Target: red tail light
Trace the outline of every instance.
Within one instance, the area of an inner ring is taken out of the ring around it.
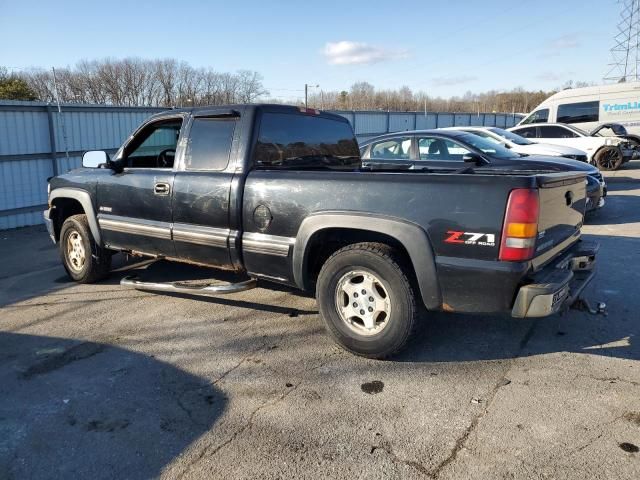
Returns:
[[[537,189],[516,189],[511,191],[507,204],[499,254],[499,260],[506,261],[524,261],[529,260],[533,257],[538,230],[539,204],[539,198]]]

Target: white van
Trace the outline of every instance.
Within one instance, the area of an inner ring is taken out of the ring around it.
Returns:
[[[604,123],[618,123],[623,125],[630,134],[640,135],[640,82],[627,82],[622,83],[589,87],[565,89],[553,95],[543,102],[517,125],[519,126],[534,123],[562,123],[571,124],[589,132]]]

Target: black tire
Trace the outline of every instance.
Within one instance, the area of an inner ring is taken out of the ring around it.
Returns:
[[[369,358],[383,359],[398,353],[405,345],[417,327],[418,310],[416,306],[414,290],[410,277],[412,276],[406,262],[396,251],[387,245],[376,243],[359,243],[347,246],[335,252],[323,265],[317,280],[316,295],[321,315],[329,332],[340,346],[352,353]],[[351,299],[349,294],[339,290],[342,279],[360,271],[371,273],[380,281],[389,300],[390,315],[382,314],[384,326],[378,333],[359,334],[356,330],[364,328],[359,326],[357,316],[354,321],[343,319],[338,302],[346,301],[342,308],[349,308],[352,300],[359,301],[364,299]]]
[[[600,149],[594,156],[594,162],[600,170],[609,171],[617,170],[623,164],[623,154],[619,147],[612,146],[607,146]]]
[[[95,241],[89,227],[86,215],[82,214],[78,214],[70,217],[65,220],[61,228],[60,234],[59,249],[63,265],[68,275],[75,281],[79,283],[92,283],[104,278],[108,275],[111,265],[111,252],[99,246]],[[82,248],[84,253],[84,261],[78,261],[78,257],[70,252],[70,237],[74,237],[71,241],[72,244],[74,240],[78,243],[78,249]]]

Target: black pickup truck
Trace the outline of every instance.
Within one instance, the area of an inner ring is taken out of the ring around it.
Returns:
[[[585,174],[573,172],[538,172],[478,171],[472,166],[434,173],[427,169],[408,171],[363,168],[351,126],[343,117],[311,109],[277,105],[236,105],[232,106],[171,110],[151,117],[132,134],[111,159],[105,152],[85,152],[82,168],[50,179],[49,208],[44,215],[50,235],[59,247],[65,269],[76,282],[96,282],[108,274],[113,253],[122,252],[233,270],[245,276],[233,284],[196,286],[180,283],[153,283],[127,277],[121,283],[145,290],[217,295],[253,288],[257,278],[314,291],[326,326],[339,344],[357,354],[377,358],[391,356],[405,345],[423,311],[509,313],[514,317],[538,317],[552,314],[572,303],[593,276],[597,245],[579,240],[585,205]]]

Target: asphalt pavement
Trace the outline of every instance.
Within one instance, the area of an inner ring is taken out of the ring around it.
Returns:
[[[226,479],[363,478],[501,479],[505,478],[640,479],[640,161],[607,175],[609,194],[604,209],[587,219],[583,237],[601,241],[597,277],[585,292],[587,300],[607,303],[607,316],[578,311],[536,320],[431,313],[405,353],[389,361],[366,360],[342,351],[325,333],[314,299],[292,290],[261,288],[212,299],[146,293],[121,287],[118,280],[134,271],[153,279],[204,273],[191,267],[172,268],[165,263],[140,264],[120,258],[110,278],[94,285],[76,285],[68,280],[44,228],[36,227],[0,232],[0,479],[47,478],[222,478]]]

